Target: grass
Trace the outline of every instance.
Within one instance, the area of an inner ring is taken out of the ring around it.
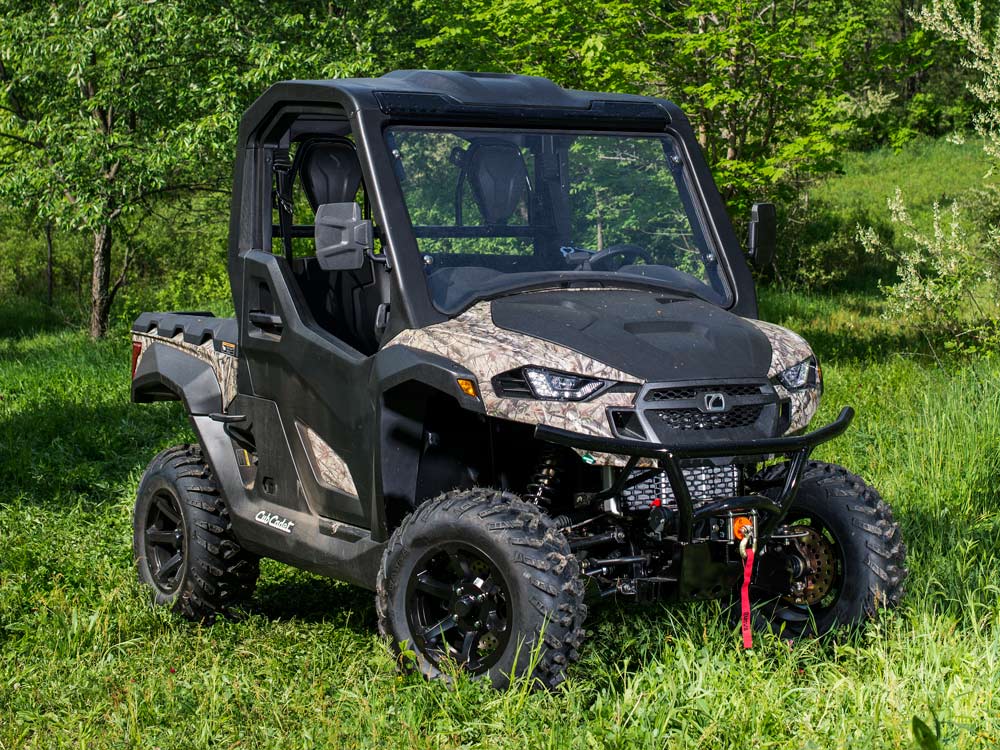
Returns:
[[[908,207],[917,219],[929,219],[931,206],[936,202],[945,207],[955,199],[981,188],[990,166],[979,138],[970,136],[966,142],[954,143],[947,140],[917,139],[896,150],[886,147],[869,152],[851,152],[846,154],[842,165],[844,174],[823,180],[810,190],[810,197],[843,209],[870,209],[875,217],[888,218],[887,200],[893,196],[897,187],[903,191]]]
[[[221,748],[310,747],[912,748],[912,718],[942,726],[942,747],[990,747],[1000,744],[1000,365],[986,358],[965,364],[936,362],[918,335],[878,318],[878,302],[859,294],[821,298],[789,293],[766,295],[766,317],[798,329],[812,340],[824,362],[827,386],[821,421],[849,402],[860,414],[848,435],[818,451],[820,458],[845,464],[869,479],[893,505],[910,548],[909,594],[900,610],[860,632],[790,644],[765,636],[751,655],[740,651],[738,636],[716,603],[676,607],[606,604],[592,611],[584,654],[564,688],[552,694],[494,692],[461,678],[453,690],[398,673],[377,635],[371,594],[268,562],[247,619],[200,628],[147,605],[130,560],[131,506],[144,464],[160,449],[191,438],[177,405],[132,406],[128,402],[128,343],[123,333],[96,345],[31,308],[0,310],[0,314],[0,527],[0,748],[99,747]]]

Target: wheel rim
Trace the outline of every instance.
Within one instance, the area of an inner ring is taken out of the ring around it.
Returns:
[[[169,492],[161,491],[155,494],[148,510],[143,533],[146,558],[154,584],[162,593],[171,594],[177,590],[181,582],[186,554],[186,538],[184,530],[182,513],[179,500]]]
[[[842,546],[832,528],[820,517],[812,515],[786,519],[785,526],[804,535],[792,540],[789,548],[780,552],[788,568],[789,582],[787,590],[762,592],[773,597],[778,594],[772,605],[772,616],[791,625],[798,625],[803,628],[812,620],[819,620],[835,607],[843,590],[845,565]]]
[[[487,555],[471,544],[457,542],[437,546],[423,555],[413,569],[407,586],[406,599],[406,613],[409,629],[413,636],[413,646],[438,666],[449,660],[476,674],[486,671],[500,659],[510,638],[512,619],[511,595],[506,579]]]

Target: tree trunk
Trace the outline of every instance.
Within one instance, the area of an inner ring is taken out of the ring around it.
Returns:
[[[51,222],[47,222],[45,228],[47,251],[47,304],[51,307],[53,303],[53,294],[54,280],[52,226]]]
[[[604,249],[604,240],[603,221],[601,207],[600,191],[596,187],[594,191],[595,201],[595,209],[597,224],[596,228],[597,232],[597,241],[596,250],[599,252]]]
[[[104,225],[94,232],[93,267],[91,289],[91,308],[89,332],[91,337],[95,339],[104,336],[108,328],[110,308],[110,274],[112,239],[111,225]]]

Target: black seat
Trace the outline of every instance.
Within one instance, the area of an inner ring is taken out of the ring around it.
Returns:
[[[530,191],[527,169],[520,148],[512,142],[483,139],[472,142],[465,155],[465,168],[474,199],[480,211],[483,222],[487,225],[506,224]]]
[[[313,211],[321,204],[353,202],[361,184],[361,169],[354,144],[347,139],[337,138],[335,139],[311,139],[301,144],[295,158],[303,190]]]

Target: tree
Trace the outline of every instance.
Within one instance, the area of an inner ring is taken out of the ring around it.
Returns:
[[[850,125],[844,105],[847,97],[838,85],[861,28],[856,13],[833,0],[787,3],[740,0],[683,0],[651,3],[617,0],[597,4],[568,0],[447,0],[421,6],[431,32],[420,43],[432,58],[477,68],[546,75],[565,85],[660,95],[675,100],[691,117],[723,193],[732,207],[742,209],[751,198],[771,194],[801,177],[833,168],[838,145]]]
[[[689,110],[725,198],[735,207],[745,209],[752,198],[785,192],[787,198],[803,179],[835,169],[842,140],[851,125],[843,107],[847,97],[838,84],[860,28],[852,9],[833,2],[749,2],[745,0],[687,0],[660,20],[662,28],[657,34],[659,53],[654,55],[656,77],[652,81],[656,90],[677,97]]]
[[[206,0],[82,0],[73,2],[0,0],[0,197],[13,205],[36,205],[40,220],[89,232],[93,242],[89,333],[96,338],[106,333],[111,306],[125,279],[136,249],[130,239],[137,224],[162,197],[206,190],[227,190],[233,143],[240,112],[269,84],[282,78],[340,75],[367,72],[373,64],[371,25],[379,20],[383,6],[323,4],[306,13],[295,0],[265,3],[245,0],[222,4]],[[113,251],[120,244],[118,272],[112,271]]]

